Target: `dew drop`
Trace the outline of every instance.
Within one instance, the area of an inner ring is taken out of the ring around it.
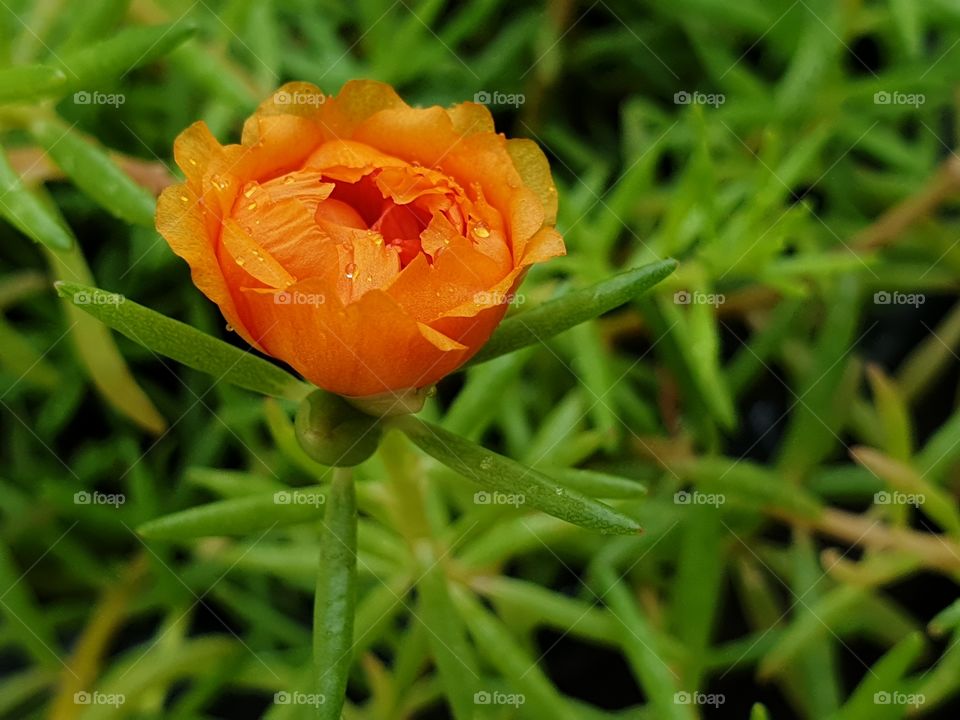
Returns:
[[[185,203],[186,203],[189,201],[189,197],[186,195],[180,195],[180,200]]]
[[[251,203],[247,205],[247,210],[252,211],[256,209],[257,207],[257,203],[255,202],[251,202]]]
[[[243,267],[245,264],[245,260],[242,258],[236,258],[236,263],[239,267]]]
[[[486,238],[490,236],[490,233],[486,226],[482,224],[476,224],[472,230],[473,234],[480,238]]]
[[[352,280],[354,279],[354,275],[356,271],[356,264],[351,262],[345,266],[345,278]]]
[[[294,176],[289,174],[284,177],[283,182],[285,184],[292,184],[295,180]]]
[[[256,186],[251,184],[244,192],[244,197],[249,198],[256,192]]]
[[[192,158],[189,158],[188,162],[193,166],[197,166],[198,163],[197,163],[196,159]]]
[[[232,332],[234,331],[234,327],[230,324],[228,323],[226,326],[226,331],[228,332]]]

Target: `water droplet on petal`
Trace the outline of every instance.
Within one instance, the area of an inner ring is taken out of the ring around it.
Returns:
[[[247,206],[247,210],[252,211],[256,209],[257,208],[257,204],[256,202],[252,202]]]
[[[472,231],[474,235],[480,238],[486,238],[490,236],[490,232],[485,225],[481,223],[474,226]]]
[[[292,184],[295,180],[294,176],[289,174],[285,176],[283,180],[284,184]]]
[[[228,323],[226,326],[226,331],[228,332],[232,332],[234,331],[234,327],[230,324]]]
[[[249,188],[244,191],[244,197],[249,198],[255,193],[257,188],[256,185],[251,185]]]
[[[236,258],[236,263],[239,267],[243,267],[245,264],[245,260],[242,258]]]
[[[351,262],[345,266],[345,277],[350,280],[354,279],[354,275],[356,271],[356,264]]]
[[[185,203],[186,203],[189,201],[189,197],[188,196],[184,194],[179,196],[181,201]]]

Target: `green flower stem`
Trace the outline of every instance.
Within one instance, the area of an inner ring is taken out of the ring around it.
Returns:
[[[339,720],[344,702],[348,676],[353,654],[353,630],[356,595],[357,535],[357,511],[355,491],[351,470],[340,468],[334,472],[321,529],[321,548],[315,596],[313,648],[317,692],[326,699],[319,707],[318,718]]]

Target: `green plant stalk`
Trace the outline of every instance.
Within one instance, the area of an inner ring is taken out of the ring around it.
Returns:
[[[357,585],[357,511],[355,490],[351,470],[340,468],[334,472],[320,534],[321,549],[315,596],[313,643],[314,667],[317,691],[324,699],[317,716],[323,720],[339,720],[344,702],[348,676],[353,654],[353,630]]]

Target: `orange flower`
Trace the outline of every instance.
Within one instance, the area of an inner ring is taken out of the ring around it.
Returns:
[[[509,299],[531,264],[565,253],[563,241],[555,229],[556,193],[546,158],[534,142],[496,135],[488,109],[469,102],[449,108],[410,108],[387,84],[354,80],[333,98],[306,82],[285,84],[244,123],[241,145],[220,146],[203,122],[194,123],[177,138],[173,152],[187,182],[167,188],[158,201],[157,227],[174,251],[189,263],[195,285],[219,306],[228,323],[252,346],[289,364],[314,384],[341,395],[366,396],[429,386],[464,363],[485,343],[505,313]]]

